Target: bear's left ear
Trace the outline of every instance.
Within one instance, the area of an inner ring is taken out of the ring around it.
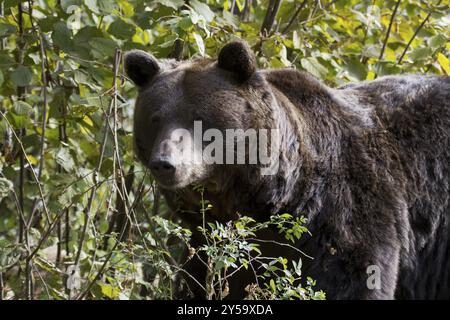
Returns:
[[[248,79],[256,70],[256,62],[255,57],[253,53],[246,43],[242,41],[234,41],[224,46],[220,52],[218,58],[218,66],[223,69],[234,73],[240,80],[244,81]]]
[[[126,53],[124,60],[125,72],[137,86],[141,87],[148,83],[159,71],[160,67],[156,59],[151,55],[141,50],[133,50]]]

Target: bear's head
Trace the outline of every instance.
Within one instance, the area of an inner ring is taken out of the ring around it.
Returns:
[[[127,74],[140,90],[135,106],[134,127],[135,148],[138,157],[151,171],[159,185],[165,190],[178,190],[197,183],[213,186],[223,185],[223,179],[232,175],[250,175],[248,165],[244,172],[239,166],[239,149],[233,162],[224,148],[234,139],[233,143],[240,139],[244,139],[247,147],[244,152],[248,163],[249,147],[248,136],[238,136],[242,131],[247,132],[265,129],[269,141],[272,134],[268,132],[274,127],[274,112],[276,100],[261,71],[256,70],[255,57],[246,43],[238,41],[227,44],[220,52],[217,60],[203,59],[184,61],[157,59],[146,52],[135,50],[128,52],[125,57],[125,69]],[[234,130],[235,136],[230,139],[226,133],[230,130]],[[214,151],[211,150],[211,142],[216,142]],[[257,164],[253,163],[255,170],[259,170]],[[223,137],[223,143],[215,141]],[[208,144],[211,152],[205,152]],[[209,160],[205,158],[205,154],[209,154]],[[224,162],[220,163],[220,156]]]

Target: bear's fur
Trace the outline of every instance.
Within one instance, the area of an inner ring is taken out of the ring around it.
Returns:
[[[236,218],[236,211],[266,221],[271,214],[287,212],[306,215],[311,237],[304,236],[297,245],[315,260],[304,259],[304,274],[316,279],[318,288],[323,289],[329,299],[450,299],[450,81],[449,77],[414,75],[384,77],[376,80],[352,84],[336,89],[328,87],[308,74],[290,69],[256,70],[254,56],[245,43],[235,42],[223,48],[218,61],[206,59],[180,62],[169,60],[157,60],[144,52],[134,51],[127,54],[125,64],[128,75],[140,87],[135,112],[135,134],[137,155],[147,166],[164,127],[171,125],[188,127],[196,119],[202,119],[206,128],[278,128],[281,133],[281,148],[277,175],[262,175],[257,165],[217,165],[212,168],[193,168],[184,180],[187,184],[180,187],[162,187],[162,191],[172,209],[198,210],[199,196],[188,186],[196,181],[211,185],[204,197],[213,203],[212,218],[222,221]],[[367,267],[375,264],[381,269],[381,289],[370,290],[367,286]],[[245,285],[254,280],[245,274],[231,289],[238,288],[230,297],[242,297]],[[192,225],[199,224],[198,216],[180,212],[180,218]],[[280,252],[276,254],[296,259],[296,252]],[[203,281],[197,265],[191,269]],[[266,237],[275,238],[275,233]]]

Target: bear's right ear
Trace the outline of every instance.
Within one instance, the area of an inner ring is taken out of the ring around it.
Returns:
[[[125,72],[137,86],[141,87],[148,83],[159,71],[160,67],[156,59],[152,55],[145,52],[141,50],[133,50],[126,53],[124,60]]]

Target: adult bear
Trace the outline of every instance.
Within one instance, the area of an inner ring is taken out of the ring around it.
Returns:
[[[158,60],[143,51],[130,51],[125,58],[125,70],[139,89],[135,112],[134,132],[137,157],[151,170],[170,206],[180,212],[181,219],[194,225],[199,224],[198,216],[187,211],[198,211],[199,197],[190,187],[196,182],[207,186],[205,197],[214,205],[209,217],[222,221],[236,218],[237,211],[264,220],[272,214],[288,212],[304,214],[308,219],[308,228],[313,236],[298,243],[314,260],[304,259],[304,274],[311,275],[331,299],[437,299],[450,298],[450,208],[449,204],[450,124],[450,77],[409,75],[386,77],[371,81],[347,85],[337,89],[328,87],[308,74],[291,69],[257,70],[254,56],[245,43],[239,41],[227,44],[220,52],[218,60],[202,59],[190,61]],[[277,128],[281,136],[277,173],[263,176],[261,165],[228,165],[198,163],[180,160],[179,140],[173,139],[174,128],[184,128],[192,133],[194,120],[201,120],[204,129],[215,128],[222,132],[229,128],[248,129]],[[371,289],[367,287],[368,266],[376,265],[381,272],[381,289]],[[254,279],[242,277],[229,288],[240,288],[231,297],[243,295],[243,287]],[[202,283],[204,279],[198,265],[191,268]],[[295,254],[287,250],[278,254],[294,258]]]

